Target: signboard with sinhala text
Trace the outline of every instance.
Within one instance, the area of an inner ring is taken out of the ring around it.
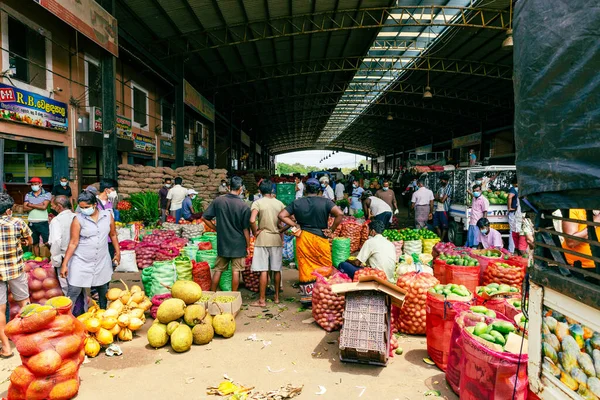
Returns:
[[[13,87],[8,85],[0,84],[0,111],[2,120],[15,122],[58,131],[62,132],[66,132],[68,127],[68,108],[67,104],[30,92]]]

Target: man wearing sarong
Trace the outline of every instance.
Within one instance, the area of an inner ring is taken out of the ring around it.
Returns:
[[[293,230],[296,236],[296,253],[298,264],[301,298],[301,303],[309,307],[312,303],[312,290],[316,277],[311,273],[316,272],[326,276],[330,275],[332,271],[331,247],[328,238],[336,229],[342,220],[343,216],[343,211],[330,200],[317,195],[320,188],[320,182],[312,177],[305,184],[306,196],[295,200],[279,213],[279,219]],[[334,218],[332,226],[328,228],[328,219],[330,215]]]
[[[415,225],[417,229],[425,228],[428,220],[432,219],[433,214],[434,196],[432,191],[424,186],[424,181],[420,178],[417,182],[418,188],[412,195],[412,203],[411,208],[415,210]]]

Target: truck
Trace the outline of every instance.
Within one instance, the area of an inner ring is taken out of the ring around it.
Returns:
[[[453,188],[449,214],[449,224],[448,239],[458,246],[462,246],[465,242],[468,229],[471,210],[471,197],[466,190],[471,190],[476,180],[482,178],[482,194],[491,202],[487,217],[492,228],[498,230],[504,238],[508,238],[509,234],[507,199],[511,182],[516,174],[516,166],[488,166],[484,167],[476,167],[446,171],[427,172],[422,177],[425,181],[425,186],[436,193],[440,185],[440,175],[449,175],[449,185]]]
[[[528,319],[528,351],[527,374],[531,398],[537,397],[544,400],[600,398],[600,259],[600,219],[598,215],[600,208],[600,161],[598,147],[598,113],[600,78],[598,74],[598,49],[590,53],[586,45],[590,43],[589,32],[598,29],[599,14],[588,9],[589,2],[582,0],[569,0],[569,10],[582,10],[568,19],[559,13],[551,15],[546,12],[550,3],[546,0],[530,0],[515,3],[513,34],[514,46],[515,140],[517,173],[519,178],[519,197],[536,208],[534,250],[523,286],[524,297],[529,294],[528,303],[524,302],[523,313]],[[569,35],[555,35],[557,25]]]

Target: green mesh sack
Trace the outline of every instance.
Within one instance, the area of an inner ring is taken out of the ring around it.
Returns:
[[[231,266],[231,262],[225,271],[222,272],[219,283],[219,287],[221,291],[232,291],[232,278],[233,274]]]
[[[334,238],[332,242],[332,258],[333,266],[337,268],[340,263],[346,261],[350,257],[351,253],[351,238]]]
[[[201,236],[201,240],[199,241],[205,242],[209,242],[212,244],[212,248],[213,250],[217,250],[217,234],[214,232],[206,232]]]
[[[153,270],[152,277],[151,290],[154,295],[162,294],[170,292],[170,289],[167,287],[171,287],[177,279],[175,264],[173,260],[168,261],[156,261],[152,264]]]
[[[193,280],[192,271],[192,263],[190,258],[184,256],[180,256],[174,259],[176,272],[177,280],[186,280],[190,281]]]
[[[209,265],[211,269],[213,269],[215,265],[217,257],[217,251],[215,250],[201,250],[203,251],[198,251],[196,254],[196,261],[199,262],[207,262]]]

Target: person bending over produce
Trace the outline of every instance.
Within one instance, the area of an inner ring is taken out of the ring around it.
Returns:
[[[281,283],[281,273],[283,258],[283,243],[278,215],[286,207],[282,202],[275,198],[271,191],[272,184],[269,180],[264,180],[260,183],[259,190],[263,197],[252,204],[251,209],[250,223],[253,234],[255,238],[255,245],[251,268],[253,272],[260,272],[259,289],[259,300],[251,304],[251,306],[266,307],[266,292],[268,277],[268,271],[274,272],[274,282],[275,290],[274,303],[279,304],[279,294]]]
[[[388,227],[392,218],[392,210],[390,206],[383,200],[374,196],[371,191],[367,191],[362,194],[361,199],[363,206],[365,214],[365,219],[369,220],[373,219],[378,220],[384,223],[384,228]]]
[[[211,290],[216,291],[222,274],[231,264],[232,274],[232,281],[231,286],[233,291],[237,291],[239,284],[239,273],[245,269],[245,260],[250,242],[249,224],[250,218],[250,208],[240,197],[243,185],[242,177],[234,176],[230,180],[228,193],[216,198],[203,214],[203,220],[206,225],[217,232],[217,259],[213,270],[214,274],[212,279]],[[216,218],[218,222],[216,226],[212,221]]]
[[[4,330],[6,323],[6,308],[8,296],[7,292],[9,287],[15,301],[21,308],[29,303],[29,297],[28,280],[27,275],[24,271],[23,252],[22,245],[31,246],[33,242],[32,231],[22,219],[13,217],[12,208],[14,204],[13,198],[7,194],[0,192],[0,281],[3,281],[0,285],[0,339],[2,343],[2,347],[0,350],[0,359],[9,358],[13,356],[8,337],[4,334]]]
[[[477,221],[477,226],[479,230],[479,235],[478,239],[479,243],[479,247],[485,249],[497,249],[499,250],[503,248],[503,242],[501,234],[496,230],[490,227],[490,221],[486,218],[482,218]]]
[[[70,236],[70,241],[61,267],[60,276],[68,280],[68,296],[74,304],[81,293],[86,289],[94,288],[98,291],[100,308],[106,309],[107,303],[106,295],[113,271],[113,262],[117,265],[120,261],[120,249],[113,216],[108,210],[102,210],[98,208],[98,200],[92,192],[84,191],[78,197],[79,210],[71,225]],[[107,244],[107,237],[111,238],[114,247],[115,255],[112,261]],[[84,308],[87,312],[88,305],[86,300]]]
[[[368,266],[375,269],[384,271],[389,281],[393,281],[395,268],[397,259],[395,246],[389,240],[382,236],[385,226],[383,222],[378,220],[374,220],[369,223],[369,234],[370,238],[365,242],[356,259],[340,263],[338,267],[340,271],[344,272],[353,280],[354,274],[364,266]]]
[[[328,198],[317,196],[321,185],[314,177],[306,181],[306,190],[307,196],[296,200],[279,213],[279,220],[291,227],[297,237],[296,245],[301,295],[301,303],[309,307],[312,303],[312,290],[316,278],[311,274],[316,271],[327,277],[331,272],[332,267],[331,248],[328,238],[341,222],[343,217],[343,211]],[[332,226],[328,228],[328,219],[330,215],[335,218]],[[296,222],[290,217],[295,216]]]

